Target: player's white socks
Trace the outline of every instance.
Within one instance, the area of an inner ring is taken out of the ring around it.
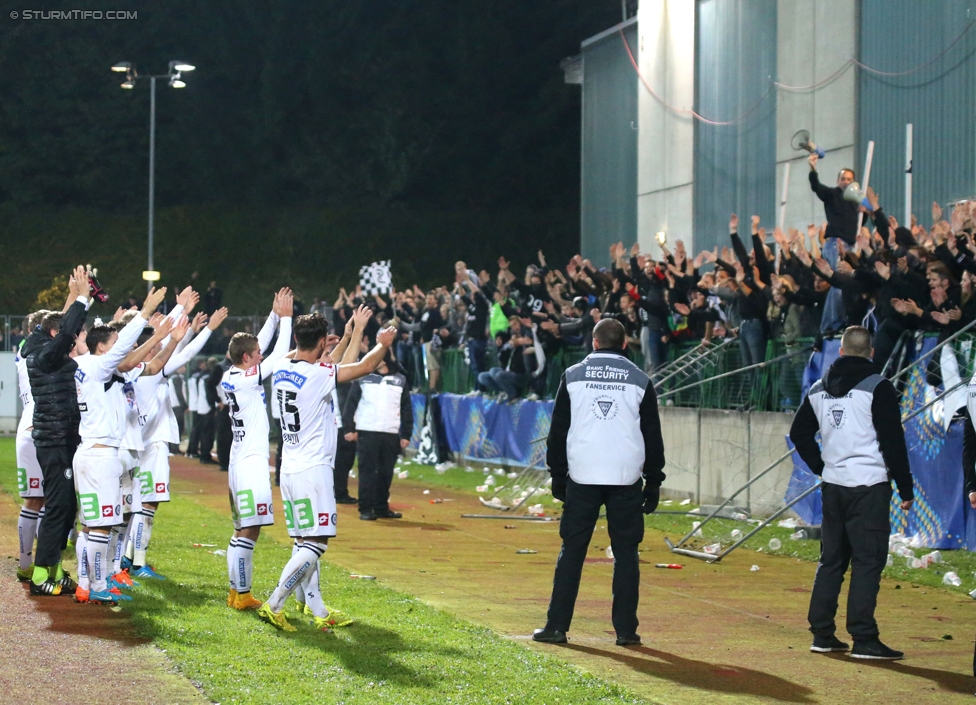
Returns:
[[[90,589],[90,583],[88,565],[87,545],[88,543],[88,534],[84,532],[79,532],[75,545],[77,564],[78,562],[78,576],[77,583],[80,588],[86,591]]]
[[[114,575],[121,571],[120,560],[121,562],[120,546],[121,526],[113,526],[110,531],[109,538],[108,555],[111,561],[111,566],[109,575]]]
[[[326,551],[326,545],[307,541],[298,549],[283,569],[279,583],[267,603],[272,611],[277,613],[281,611],[287,598],[304,579],[309,572],[313,571],[319,558]]]
[[[38,527],[40,512],[22,507],[19,517],[18,524],[18,529],[20,552],[20,557],[19,568],[26,569],[32,564],[32,553]]]
[[[139,515],[139,519],[134,528],[134,534],[133,541],[134,545],[133,566],[137,568],[146,565],[146,554],[151,537],[155,510],[145,506],[144,505]]]
[[[133,539],[135,526],[139,523],[141,516],[138,512],[130,514],[128,522],[124,542],[124,554],[131,562],[134,557],[134,541]]]
[[[108,561],[109,535],[92,531],[88,533],[87,551],[89,566],[89,579],[91,583],[91,590],[97,592],[106,592],[108,588],[108,570],[111,565]]]
[[[227,557],[227,567],[230,589],[232,590],[236,590],[235,570],[236,560],[237,538],[232,535],[228,545],[226,559]]]
[[[304,591],[306,604],[311,610],[315,617],[327,617],[329,613],[323,602],[320,590],[319,581],[319,563],[317,560],[315,565],[307,574],[304,581],[301,583],[301,587]]]
[[[253,553],[256,543],[255,541],[239,536],[236,540],[236,549],[234,565],[235,574],[234,572],[235,588],[239,594],[245,594],[251,591],[253,568]]]
[[[306,603],[305,593],[301,582],[296,587],[294,594],[297,601],[303,605]],[[295,539],[293,545],[292,556],[294,556],[301,547],[302,545],[297,538]]]

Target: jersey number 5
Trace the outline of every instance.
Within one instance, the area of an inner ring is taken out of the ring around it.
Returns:
[[[280,422],[283,431],[294,433],[300,431],[300,417],[298,408],[294,403],[297,397],[297,392],[287,391],[280,388],[277,392],[277,398],[280,414]]]

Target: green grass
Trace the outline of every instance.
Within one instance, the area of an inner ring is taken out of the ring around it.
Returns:
[[[322,567],[322,587],[328,603],[356,618],[355,625],[327,635],[294,618],[300,630],[291,634],[279,633],[251,613],[241,614],[227,609],[226,558],[190,544],[203,542],[224,548],[229,537],[229,519],[178,495],[160,511],[151,547],[154,563],[167,574],[167,582],[144,581],[124,608],[140,635],[150,638],[211,700],[222,703],[560,703],[619,703],[644,701],[621,688],[498,635],[492,631],[455,618],[416,599],[373,582],[350,579],[347,572],[325,563]],[[273,586],[291,551],[265,535],[256,549],[254,583],[258,586]],[[0,487],[11,495],[16,493],[13,439],[0,439]]]
[[[905,559],[895,555],[894,565],[884,570],[885,577],[921,586],[936,587],[963,594],[976,588],[976,553],[964,550],[940,549],[944,562],[925,569],[914,569],[907,567]],[[817,562],[820,555],[820,543],[815,540],[795,540],[790,537],[797,529],[778,528],[775,521],[743,544],[737,551],[753,551]],[[462,467],[454,467],[443,473],[436,472],[433,467],[409,462],[401,462],[401,469],[410,471],[408,479],[431,487],[442,487],[475,493],[475,488],[485,482],[484,463],[472,462],[473,473]],[[645,527],[664,533],[675,541],[691,531],[693,521],[700,521],[702,517],[693,515],[654,514],[645,517]],[[723,531],[738,527],[745,534],[754,527],[746,523],[720,519]],[[942,583],[944,573],[954,571],[963,580],[960,587],[947,586]],[[548,512],[561,506],[549,495],[533,498],[532,503],[542,503]],[[681,506],[675,501],[668,505],[660,505],[659,510],[675,511],[696,509],[695,505]],[[770,549],[769,543],[772,538],[779,539],[783,547],[777,550]],[[692,546],[698,550],[712,540],[695,539]],[[514,482],[503,477],[495,477],[499,484]],[[931,549],[916,549],[916,555],[920,557]],[[490,492],[481,494],[488,500]],[[727,538],[722,545],[730,544]]]

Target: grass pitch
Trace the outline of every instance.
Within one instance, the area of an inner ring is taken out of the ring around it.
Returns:
[[[213,552],[224,549],[229,538],[227,517],[178,495],[159,510],[152,540],[151,560],[169,579],[162,582],[144,581],[123,608],[140,635],[151,639],[212,701],[223,703],[629,703],[645,701],[619,687],[497,635],[490,630],[453,617],[418,600],[370,581],[350,579],[347,571],[322,563],[322,587],[327,603],[357,619],[355,625],[324,634],[296,616],[292,599],[286,609],[299,631],[281,634],[251,613],[238,613],[226,607],[226,558]],[[273,585],[291,550],[265,534],[255,551],[255,585]],[[0,488],[16,496],[14,439],[0,439]],[[77,606],[78,610],[102,609],[94,606]],[[196,544],[216,544],[212,547],[192,547]]]

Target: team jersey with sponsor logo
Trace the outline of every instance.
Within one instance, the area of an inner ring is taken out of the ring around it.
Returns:
[[[230,463],[234,464],[249,456],[259,456],[267,459],[270,455],[269,433],[270,428],[267,416],[265,391],[259,366],[242,369],[235,366],[225,372],[221,381],[221,386],[229,407],[233,436],[230,457]]]
[[[116,382],[111,391],[117,398],[124,420],[124,428],[120,448],[127,450],[142,451],[144,447],[140,422],[139,408],[136,397],[135,388],[135,382],[142,375],[146,368],[145,363],[141,363],[127,373],[116,373]]]
[[[146,322],[141,316],[137,316],[119,332],[115,344],[103,354],[95,355],[90,352],[75,358],[78,367],[75,373],[76,388],[81,419],[79,430],[82,449],[98,444],[117,448],[121,445],[125,422],[117,390],[113,393],[112,387],[118,382],[117,367],[132,350]]]
[[[278,405],[282,432],[282,473],[295,473],[316,466],[325,465],[333,469],[338,433],[334,413],[332,392],[336,385],[337,366],[333,364],[311,363],[299,360],[285,360],[274,366],[273,379],[274,403]]]
[[[33,426],[33,398],[29,382],[26,359],[21,356],[19,348],[15,355],[15,366],[17,371],[19,392],[23,410],[18,426],[18,434],[28,432]]]

